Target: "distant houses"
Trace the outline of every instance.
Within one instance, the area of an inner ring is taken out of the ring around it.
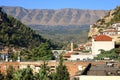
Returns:
[[[120,35],[120,23],[115,23],[117,24],[112,24],[112,26],[110,26],[106,29],[102,31],[104,32],[101,32],[105,35],[111,36],[115,36]]]
[[[0,59],[4,61],[9,61],[8,57],[9,59],[9,54],[15,53],[18,52],[16,48],[12,47],[11,48],[4,46],[0,45]]]
[[[80,49],[83,51],[75,51],[73,50],[75,49],[70,49],[74,51],[70,51],[66,52],[66,54],[63,54],[64,59],[67,60],[84,60],[82,61],[87,60],[95,59],[93,58],[96,57],[99,53],[100,55],[100,51],[101,49],[106,50],[110,50],[114,48],[115,48],[115,43],[114,39],[107,35],[101,34],[100,35],[94,36],[94,37],[91,42],[92,43],[86,43],[88,44],[84,45],[84,49]],[[82,44],[81,46],[83,46]]]

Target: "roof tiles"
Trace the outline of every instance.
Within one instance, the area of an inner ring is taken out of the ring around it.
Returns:
[[[96,36],[94,39],[94,41],[112,41],[112,38],[106,35],[98,35],[100,36]]]

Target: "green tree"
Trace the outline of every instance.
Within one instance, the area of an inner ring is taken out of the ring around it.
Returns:
[[[29,65],[28,64],[27,68],[23,69],[22,74],[23,78],[22,76],[23,79],[21,80],[34,80],[34,77],[33,72]]]
[[[40,67],[39,73],[38,73],[35,75],[36,79],[37,80],[50,80],[50,73],[51,75],[49,67],[47,66],[47,62],[44,61],[44,62]]]
[[[96,59],[100,60],[106,58],[114,59],[118,59],[120,57],[118,53],[119,51],[119,49],[115,48],[107,51],[101,49],[100,52],[101,50],[100,54],[97,55]]]
[[[13,73],[13,80],[34,80],[35,78],[32,70],[28,64],[27,68],[21,69],[18,70]]]
[[[23,76],[22,74],[22,70],[18,70],[14,72],[13,76],[13,80],[22,80]]]
[[[63,63],[63,59],[61,54],[60,57],[60,59],[58,67],[56,69],[56,73],[57,79],[55,80],[70,80],[69,73],[66,67]]]
[[[35,48],[22,51],[21,54],[23,60],[50,60],[54,59],[54,57],[52,53],[51,48],[49,44],[50,43],[45,42],[47,43],[41,43],[39,47],[35,47]]]
[[[50,74],[51,80],[57,80],[57,76],[56,72],[53,72]]]
[[[13,76],[14,70],[13,66],[9,66],[9,67],[6,72],[6,79],[9,80],[13,79]]]

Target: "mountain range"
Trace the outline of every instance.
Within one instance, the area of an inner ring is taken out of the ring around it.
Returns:
[[[20,7],[2,6],[2,10],[9,15],[10,15],[19,20],[26,25],[31,28],[44,37],[48,39],[54,40],[55,41],[64,43],[68,43],[72,41],[75,43],[82,43],[86,42],[88,37],[89,25],[94,23],[101,17],[106,15],[108,11],[106,10],[89,10],[75,9],[69,8],[56,10],[50,9],[27,9]]]
[[[20,7],[14,7],[6,6],[2,6],[2,7],[4,11],[5,12],[10,15],[16,18],[22,22],[23,23],[27,25],[46,25],[53,26],[60,25],[64,26],[75,25],[79,26],[80,25],[88,25],[92,24],[97,20],[103,16],[109,11],[105,10],[89,10],[75,9],[69,8],[56,10],[48,9],[27,9]]]

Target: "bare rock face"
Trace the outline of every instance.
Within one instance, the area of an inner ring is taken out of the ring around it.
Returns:
[[[88,37],[95,37],[93,36],[98,35],[102,32],[100,31],[104,32],[102,31],[109,29],[113,29],[111,28],[113,24],[117,24],[120,23],[120,6],[117,6],[116,8],[110,11],[103,17],[102,17],[95,22],[94,24],[90,25],[90,29],[88,35]],[[111,36],[113,38],[114,38],[115,41],[120,44],[120,40],[119,36],[120,36],[119,34],[115,35],[108,35]]]
[[[68,9],[70,8],[66,9],[55,10],[49,9],[25,9],[21,7],[8,7],[2,6],[3,10],[8,14],[13,16],[14,17],[18,19],[27,25],[35,24],[36,25],[51,25],[49,26],[61,25],[65,26],[72,25],[89,25],[95,23],[97,19],[98,20],[101,17],[105,15],[108,11],[102,10],[89,10],[73,9]]]

